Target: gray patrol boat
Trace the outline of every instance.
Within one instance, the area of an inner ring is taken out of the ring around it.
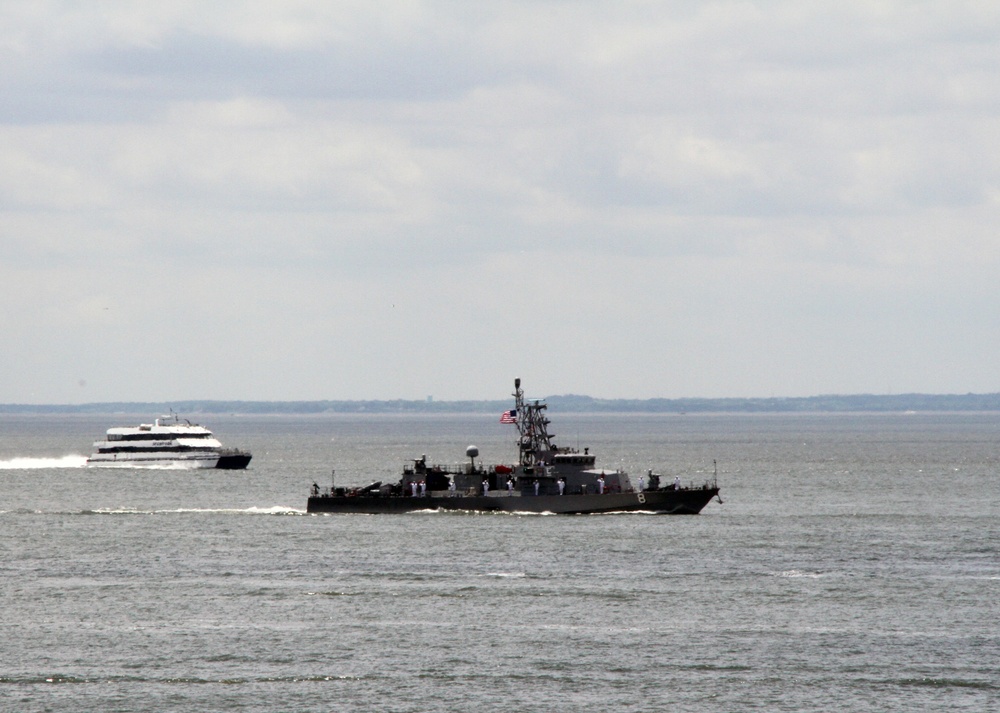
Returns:
[[[477,447],[471,446],[465,451],[471,462],[460,466],[430,465],[424,455],[404,467],[401,479],[395,483],[374,482],[365,487],[320,489],[315,483],[307,503],[307,513],[401,513],[427,509],[572,514],[638,511],[667,514],[698,514],[719,492],[716,474],[707,483],[683,485],[677,477],[670,483],[662,483],[662,476],[650,470],[634,485],[625,471],[597,468],[595,455],[586,448],[582,451],[554,445],[548,430],[547,405],[541,400],[525,400],[519,379],[515,379],[515,408],[504,414],[503,422],[516,424],[519,434],[519,463],[513,466],[499,465],[486,467],[474,461],[479,455]]]

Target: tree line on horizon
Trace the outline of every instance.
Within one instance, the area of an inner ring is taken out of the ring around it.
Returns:
[[[744,413],[958,411],[1000,411],[1000,393],[970,394],[960,395],[909,394],[893,395],[827,395],[806,397],[637,399],[601,399],[580,395],[561,395],[546,397],[545,402],[557,413]],[[206,413],[215,414],[434,413],[500,413],[510,407],[510,400],[447,400],[386,400],[244,401],[238,400],[191,400],[168,402],[111,402],[76,404],[0,404],[0,413],[167,413],[171,410],[180,414]]]

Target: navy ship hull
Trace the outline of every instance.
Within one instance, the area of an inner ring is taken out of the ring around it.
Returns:
[[[347,513],[380,514],[404,513],[426,510],[471,511],[526,513],[587,514],[622,512],[649,512],[661,514],[697,514],[720,492],[717,487],[706,486],[698,488],[669,489],[630,493],[544,495],[509,495],[502,493],[495,495],[434,495],[413,497],[398,495],[363,494],[355,495],[315,495],[308,498],[307,513]]]

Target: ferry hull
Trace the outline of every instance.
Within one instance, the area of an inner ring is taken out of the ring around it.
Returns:
[[[241,470],[247,468],[252,457],[251,453],[234,453],[220,456],[214,468],[229,470]]]
[[[211,456],[206,458],[188,458],[184,459],[156,457],[136,457],[122,458],[92,457],[87,460],[88,467],[115,468],[171,468],[199,470],[204,469],[213,469],[217,467],[218,457]]]
[[[622,512],[651,512],[659,514],[697,514],[720,492],[717,487],[673,489],[637,493],[589,494],[521,496],[502,493],[495,496],[438,496],[416,497],[372,495],[342,496],[319,495],[308,497],[307,513],[342,513],[387,514],[431,510],[573,514],[588,514]]]
[[[252,457],[249,453],[242,452],[220,456],[213,454],[202,457],[179,458],[168,456],[156,456],[140,457],[134,456],[117,458],[105,455],[99,456],[93,456],[87,460],[87,465],[91,467],[120,468],[154,468],[211,469],[239,470],[246,469]]]

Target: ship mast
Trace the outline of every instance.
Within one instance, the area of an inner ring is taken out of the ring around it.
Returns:
[[[525,401],[523,391],[520,386],[520,378],[515,378],[515,398],[516,420],[520,437],[519,442],[520,466],[532,466],[540,462],[544,463],[549,453],[554,450],[551,440],[553,436],[547,432],[547,427],[550,422],[545,416],[544,412],[547,406],[543,401],[533,400],[529,403]]]

